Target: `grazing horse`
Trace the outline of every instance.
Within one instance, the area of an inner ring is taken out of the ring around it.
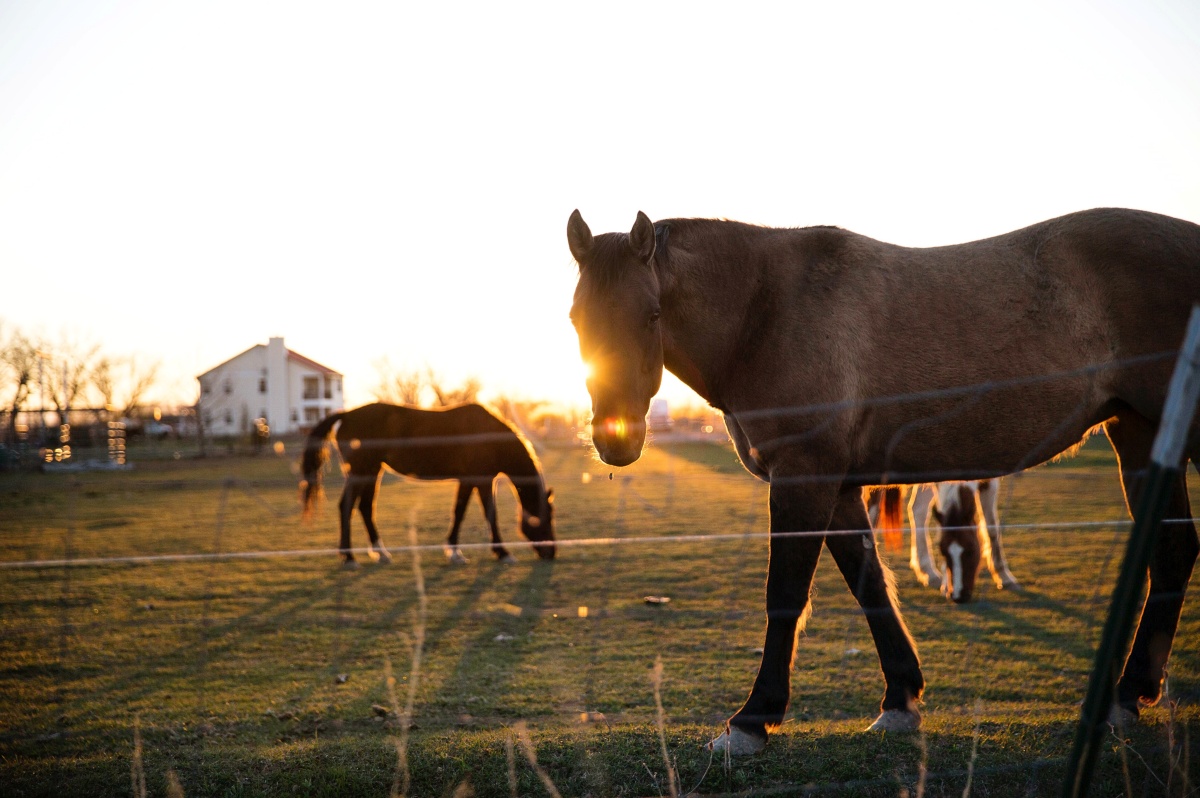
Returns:
[[[492,550],[500,561],[514,561],[501,542],[496,515],[495,479],[504,473],[514,485],[520,506],[520,529],[542,559],[554,559],[553,490],[546,488],[538,462],[526,441],[513,428],[480,405],[472,404],[436,410],[376,403],[328,416],[309,432],[302,461],[302,498],[306,516],[319,494],[327,441],[340,421],[335,437],[347,477],[340,501],[340,551],[346,565],[356,563],[349,543],[352,512],[357,504],[369,536],[371,558],[387,562],[391,559],[379,536],[374,520],[376,495],[385,466],[403,476],[429,480],[458,479],[459,486],[446,551],[454,563],[466,562],[457,544],[462,517],[473,491],[477,491],[492,534]]]
[[[940,590],[955,603],[970,602],[981,564],[986,563],[997,589],[1020,589],[1019,583],[1010,570],[1003,551],[998,513],[999,477],[987,480],[953,483],[918,484],[911,488],[908,504],[908,517],[911,531],[909,564],[921,585]],[[873,527],[900,534],[899,521],[885,518],[887,505],[894,502],[897,514],[903,488],[896,486],[870,491],[868,497],[868,514]],[[932,559],[929,542],[929,522],[936,520],[941,530],[938,548],[946,562],[945,576]]]
[[[872,485],[993,478],[1049,460],[1102,425],[1118,456],[1127,506],[1136,502],[1175,360],[1192,305],[1200,299],[1200,227],[1187,221],[1126,209],[1097,209],[1064,216],[990,239],[936,248],[906,248],[834,227],[775,229],[722,220],[674,219],[654,223],[640,211],[629,233],[593,235],[577,210],[568,219],[567,242],[580,271],[570,314],[589,373],[594,445],[603,462],[624,467],[641,456],[647,410],[666,367],[721,412],[743,466],[770,484],[770,549],[766,589],[766,630],[760,667],[749,697],[710,746],[736,755],[758,752],[785,717],[798,627],[808,614],[811,585],[822,545],[828,548],[867,618],[886,683],[876,730],[917,729],[924,679],[915,646],[900,613],[891,579],[875,549],[861,488]],[[1164,523],[1151,565],[1148,597],[1116,692],[1120,708],[1132,713],[1158,699],[1185,592],[1200,547],[1194,523]],[[1191,519],[1183,470],[1173,484],[1167,518]],[[1191,460],[1200,455],[1200,429],[1194,421],[1184,450]]]

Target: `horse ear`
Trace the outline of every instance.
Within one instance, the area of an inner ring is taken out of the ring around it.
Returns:
[[[548,488],[546,494],[546,500],[548,504],[553,504],[553,494],[554,492],[552,488]]]
[[[655,251],[655,239],[653,223],[645,213],[639,211],[629,235],[629,246],[640,260],[647,263],[653,258]]]
[[[567,236],[569,247],[573,257],[581,266],[593,243],[593,238],[589,228],[577,208],[570,216],[567,227]]]

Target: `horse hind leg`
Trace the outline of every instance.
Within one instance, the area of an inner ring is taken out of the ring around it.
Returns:
[[[1187,585],[1200,550],[1200,541],[1191,515],[1186,483],[1186,469],[1176,476],[1163,522],[1160,526],[1149,569],[1149,587],[1132,646],[1117,687],[1117,703],[1122,711],[1136,718],[1140,705],[1153,705],[1160,699],[1166,672],[1166,666],[1178,626]],[[1132,514],[1141,492],[1154,434],[1154,426],[1140,415],[1128,410],[1106,426],[1106,432],[1118,456],[1127,506]],[[1189,446],[1189,457],[1195,459],[1200,452],[1200,447]]]
[[[460,480],[456,496],[452,526],[448,536],[445,551],[448,561],[453,565],[465,565],[468,561],[459,547],[459,534],[464,515],[473,491],[477,486]]]
[[[340,529],[339,552],[344,564],[347,568],[354,568],[358,566],[351,547],[350,536],[352,516],[354,508],[360,499],[362,490],[363,476],[351,473],[346,476],[345,484],[339,502],[339,519]]]
[[[369,556],[374,561],[384,564],[390,563],[392,559],[390,554],[382,543],[375,522],[374,517],[376,506],[376,497],[383,472],[379,472],[374,479],[364,485],[359,502],[359,510],[370,540]]]
[[[833,534],[827,537],[825,543],[865,616],[877,650],[885,681],[885,693],[881,706],[881,714],[868,729],[876,731],[907,731],[919,728],[921,721],[918,705],[924,688],[924,680],[914,642],[901,616],[892,575],[880,558],[872,535]],[[846,500],[844,493],[837,504],[830,527],[834,529],[862,529],[862,504]]]
[[[978,500],[986,526],[987,546],[985,550],[985,558],[994,583],[998,589],[1020,590],[1020,584],[1010,570],[1003,550],[998,512],[1000,478],[986,479],[978,483]]]

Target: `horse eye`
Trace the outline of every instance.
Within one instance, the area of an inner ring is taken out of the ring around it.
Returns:
[[[655,309],[650,315],[648,323],[649,326],[653,326],[659,319],[661,314],[661,310]]]

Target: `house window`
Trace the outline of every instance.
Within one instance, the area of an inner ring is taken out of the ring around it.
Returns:
[[[232,424],[233,420],[232,413],[229,409],[224,412],[224,423],[227,425]]]
[[[332,380],[328,379],[325,380],[324,391],[324,399],[332,399]]]
[[[314,376],[307,376],[303,378],[303,398],[307,400],[316,399],[319,397],[319,378]]]
[[[267,393],[267,381],[265,377],[260,377],[259,382],[258,389],[260,394],[264,394]]]
[[[298,411],[294,408],[291,409],[290,418],[293,423],[298,422]]]
[[[342,381],[339,377],[335,382],[335,388],[336,392],[340,395],[342,391]]]
[[[207,381],[202,381],[201,384],[202,390],[202,394],[206,395],[211,393],[211,386]]]
[[[308,423],[316,423],[319,419],[319,409],[315,407],[307,407],[305,410],[305,421]]]
[[[232,383],[230,379],[226,378],[224,382],[224,392],[227,396],[232,393]]]

